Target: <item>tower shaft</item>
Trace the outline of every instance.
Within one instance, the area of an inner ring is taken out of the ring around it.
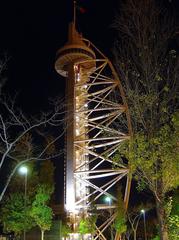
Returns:
[[[75,130],[74,114],[75,96],[74,89],[75,81],[74,66],[72,62],[68,67],[67,72],[68,70],[68,76],[66,84],[66,105],[67,103],[66,111],[67,109],[66,124],[67,129],[66,132],[66,172],[65,177],[66,175],[65,184],[65,205],[66,209],[68,209],[72,211],[74,211],[75,199],[75,188],[74,179],[75,159],[75,154],[74,143],[75,133],[74,128]]]
[[[124,202],[127,207],[130,189],[130,178],[128,176],[129,170],[125,163],[123,163],[122,159],[114,160],[119,151],[121,143],[127,139],[131,133],[130,128],[125,126],[130,126],[130,118],[124,95],[120,81],[116,73],[109,60],[87,40],[83,39],[81,35],[76,30],[72,22],[69,29],[69,36],[67,44],[57,52],[57,57],[55,65],[57,72],[66,78],[66,127],[66,156],[65,179],[65,207],[67,215],[72,231],[67,239],[71,240],[76,239],[81,239],[81,233],[84,240],[97,239],[104,240],[108,239],[108,234],[107,229],[110,228],[116,217],[117,199],[113,193],[117,190],[115,187],[122,178],[126,177],[126,184]],[[95,224],[93,220],[98,216],[104,217],[105,214],[106,219],[101,225]],[[81,221],[86,222],[84,233],[79,232],[79,229]],[[110,203],[104,203],[105,195],[110,199]],[[127,125],[122,127],[121,125],[125,117]],[[102,214],[95,212],[100,210]]]

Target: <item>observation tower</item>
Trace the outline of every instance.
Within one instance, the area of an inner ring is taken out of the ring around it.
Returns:
[[[99,239],[104,240],[109,239],[109,233],[108,229],[114,221],[116,216],[117,200],[115,193],[116,189],[115,187],[119,182],[123,177],[125,182],[124,201],[125,207],[127,207],[130,189],[130,179],[128,176],[129,171],[127,165],[121,160],[113,160],[118,154],[122,142],[129,138],[131,131],[130,119],[124,93],[118,77],[110,61],[91,43],[80,35],[75,28],[75,22],[69,23],[68,41],[64,46],[57,51],[55,66],[56,71],[61,75],[66,78],[66,160],[65,169],[64,205],[67,216],[67,223],[71,228],[71,232],[68,237],[69,240],[76,239]],[[104,197],[108,197],[111,201],[105,202]],[[127,125],[121,125],[124,119]],[[81,230],[82,222],[85,229]],[[114,237],[113,231],[110,240]]]

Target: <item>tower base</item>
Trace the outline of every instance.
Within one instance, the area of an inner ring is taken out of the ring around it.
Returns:
[[[90,234],[82,234],[84,235],[77,233],[70,233],[68,237],[62,239],[65,240],[92,240],[93,238],[94,237]]]

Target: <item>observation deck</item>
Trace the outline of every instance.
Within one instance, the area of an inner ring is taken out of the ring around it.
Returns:
[[[94,61],[88,61],[90,60],[94,60],[96,57],[94,52],[90,48],[83,40],[82,35],[81,35],[76,31],[74,23],[73,22],[69,24],[68,41],[65,45],[65,46],[60,49],[57,51],[55,67],[56,71],[61,75],[65,77],[67,77],[68,73],[68,66],[71,64],[77,64],[81,62],[82,62],[83,66],[83,68],[87,71],[91,71],[95,66]]]

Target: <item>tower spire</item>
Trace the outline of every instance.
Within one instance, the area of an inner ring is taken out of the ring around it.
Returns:
[[[73,20],[74,26],[76,29],[76,1],[74,0],[73,5]]]

